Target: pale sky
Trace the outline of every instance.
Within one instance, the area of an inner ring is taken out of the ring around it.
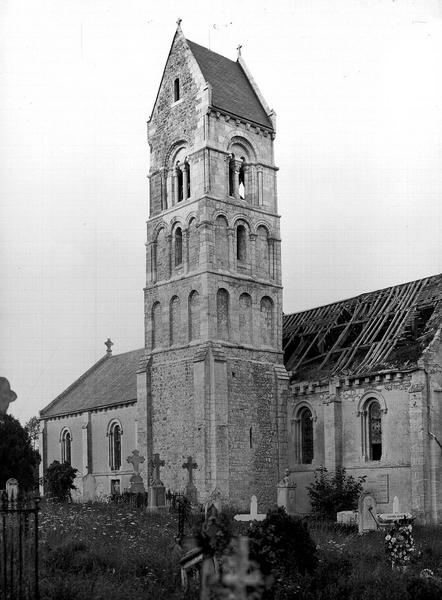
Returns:
[[[34,415],[105,353],[104,341],[111,336],[115,354],[143,347],[143,288],[145,281],[145,223],[148,213],[148,153],[146,127],[179,16],[186,37],[234,60],[239,42],[245,60],[269,105],[277,112],[276,156],[283,251],[284,312],[293,312],[442,271],[442,3],[436,0],[237,0],[211,1],[89,0],[0,0],[0,273],[0,324],[1,328],[0,375],[7,377],[19,397],[9,411],[23,422]]]

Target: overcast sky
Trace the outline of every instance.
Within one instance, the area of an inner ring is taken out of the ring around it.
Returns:
[[[106,337],[113,338],[115,354],[142,347],[145,222],[148,212],[146,121],[150,114],[179,16],[186,37],[234,60],[237,45],[266,99],[277,114],[276,154],[283,249],[284,312],[294,312],[375,289],[435,274],[442,270],[442,110],[442,4],[436,0],[245,0],[204,1],[96,0],[0,0],[0,273],[0,375],[8,377],[18,398],[9,411],[23,422],[38,411],[104,354]]]

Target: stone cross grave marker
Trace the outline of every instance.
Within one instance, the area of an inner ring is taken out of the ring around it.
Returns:
[[[250,509],[250,514],[239,514],[234,516],[234,519],[238,521],[251,521],[255,520],[260,521],[264,520],[266,518],[266,514],[262,514],[258,513],[257,498],[254,494],[251,498]]]
[[[133,493],[144,493],[145,491],[143,480],[139,472],[139,465],[145,461],[144,457],[139,455],[139,450],[133,450],[132,455],[127,458],[127,462],[133,465],[134,472],[130,479],[130,487],[129,491]]]
[[[153,459],[149,459],[149,466],[151,470],[151,472],[154,471],[153,480],[153,485],[163,485],[160,478],[160,467],[164,466],[165,465],[165,461],[160,459],[160,455],[157,453],[155,453]]]
[[[5,483],[7,497],[9,502],[16,502],[18,498],[18,492],[19,490],[18,483],[17,479],[13,478],[9,478],[6,482],[6,485]]]
[[[193,460],[191,456],[188,456],[187,461],[182,464],[182,468],[188,470],[189,481],[186,486],[186,495],[189,500],[192,504],[196,504],[197,500],[197,491],[193,481],[193,470],[199,467],[198,466],[197,463]]]

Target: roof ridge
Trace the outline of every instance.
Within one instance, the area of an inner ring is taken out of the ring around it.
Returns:
[[[355,295],[331,302],[315,306],[311,308],[303,310],[295,311],[288,313],[283,313],[283,318],[289,317],[293,315],[298,315],[302,313],[305,313],[329,306],[340,304],[347,301],[354,300],[363,296],[375,294],[384,291],[394,288],[398,288],[415,283],[420,282],[424,282],[425,280],[429,280],[435,277],[442,277],[442,273],[438,273],[422,278],[420,278],[394,285],[388,286],[374,290],[360,293]]]
[[[234,64],[239,64],[238,61],[233,60],[229,58],[224,55],[214,51],[209,48],[198,43],[188,39],[189,38],[185,38],[186,42],[194,45],[220,57],[233,63]]]

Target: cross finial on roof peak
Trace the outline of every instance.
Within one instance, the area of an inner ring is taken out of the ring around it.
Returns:
[[[179,29],[181,26],[182,19],[180,18],[178,18],[176,22]]]
[[[112,350],[113,342],[112,342],[109,337],[105,343],[105,344],[107,348],[107,352],[106,352],[109,357],[112,356]]]
[[[237,47],[237,53],[238,59],[241,55],[242,43],[241,45],[240,43]]]

